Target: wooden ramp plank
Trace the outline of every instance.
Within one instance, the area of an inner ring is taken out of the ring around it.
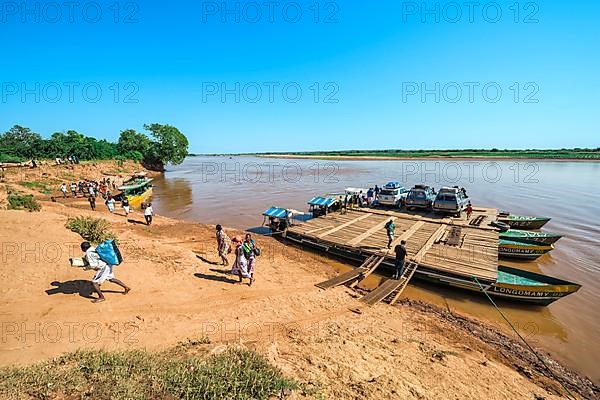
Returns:
[[[441,225],[429,238],[426,242],[412,259],[411,261],[418,263],[422,260],[427,252],[428,252],[435,242],[446,229],[446,225]]]
[[[330,234],[334,233],[355,223],[370,217],[372,214],[367,213],[349,221],[335,227],[325,232],[319,234],[317,237],[322,238]]]
[[[376,266],[380,264],[382,260],[377,263],[376,261],[376,256],[372,254],[361,266],[346,272],[326,281],[318,283],[314,285],[322,289],[326,289],[341,285],[358,278],[367,272],[371,273],[368,268],[370,266],[375,262]]]
[[[358,244],[365,239],[370,236],[374,233],[384,228],[388,221],[392,220],[393,221],[397,219],[396,217],[391,217],[382,221],[378,224],[372,227],[366,231],[355,237],[351,240],[348,243],[348,245],[354,246]]]
[[[379,286],[374,290],[368,293],[359,300],[370,305],[373,305],[382,300],[391,294],[395,290],[402,285],[402,281],[399,279],[388,279]]]
[[[426,223],[422,221],[418,221],[412,225],[409,229],[404,232],[393,241],[391,245],[391,249],[394,249],[396,245],[397,245],[403,240],[407,240],[424,225]]]
[[[407,286],[410,280],[414,276],[419,264],[410,262],[406,267],[401,278],[403,281],[402,285],[397,289],[390,302],[390,305],[393,305],[400,297],[402,293]]]
[[[385,256],[380,256],[377,258],[373,259],[372,263],[369,265],[365,267],[365,271],[361,277],[360,276],[360,280],[364,279],[374,272],[381,263],[385,260]],[[355,287],[359,282],[359,280],[357,280],[348,286],[352,287]],[[375,257],[377,256],[373,256],[371,257]]]
[[[408,284],[408,283],[413,276],[418,266],[419,265],[413,262],[409,262],[403,272],[399,279],[389,279],[385,281],[378,287],[361,298],[360,301],[367,303],[369,305],[373,305],[393,294],[394,294],[393,298],[390,304],[393,304],[400,296]]]

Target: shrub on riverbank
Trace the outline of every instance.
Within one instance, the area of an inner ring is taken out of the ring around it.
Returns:
[[[260,354],[247,350],[229,350],[221,354],[209,357],[191,356],[180,356],[173,350],[161,353],[150,353],[139,350],[121,352],[91,351],[78,351],[44,363],[26,367],[1,368],[0,373],[3,377],[0,383],[0,395],[12,398],[24,397],[45,398],[83,397],[92,399],[151,398],[222,399],[266,399],[287,389],[295,389],[299,386],[296,382],[283,377],[280,371],[271,365]]]
[[[24,209],[32,212],[41,210],[41,205],[35,199],[33,195],[26,195],[9,188],[7,189],[8,209],[11,210],[22,210]]]
[[[80,216],[79,217],[69,218],[65,226],[72,231],[79,234],[83,238],[88,241],[95,244],[100,243],[106,240],[111,240],[116,239],[116,235],[111,230],[110,224],[105,219]]]

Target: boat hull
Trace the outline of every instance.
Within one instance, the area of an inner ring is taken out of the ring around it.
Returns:
[[[517,278],[514,282],[498,281],[492,285],[487,291],[490,295],[507,300],[525,302],[542,305],[547,305],[559,299],[576,292],[580,289],[580,285],[543,275],[515,268],[504,266],[499,266],[499,273],[506,273]],[[536,281],[540,284],[534,285],[520,284],[517,280],[522,279]]]
[[[153,191],[152,187],[151,187],[143,193],[139,195],[127,195],[127,197],[129,201],[130,206],[134,208],[141,208],[142,203],[146,202],[147,201],[151,198]]]
[[[498,255],[502,257],[525,259],[533,260],[553,250],[555,246],[551,245],[542,245],[526,243],[522,243],[514,241],[503,240],[499,240]]]
[[[511,228],[515,229],[519,229],[532,230],[541,229],[551,218],[531,217],[514,215],[514,216],[503,217],[499,217],[498,221],[508,224]]]
[[[558,241],[562,236],[562,235],[548,233],[542,232],[535,232],[523,230],[514,230],[510,230],[505,232],[500,232],[499,237],[500,239],[509,240],[522,243],[530,244],[547,245],[551,245]]]

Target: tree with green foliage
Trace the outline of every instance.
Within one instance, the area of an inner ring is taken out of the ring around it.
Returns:
[[[189,143],[186,137],[176,128],[170,125],[163,125],[155,123],[155,124],[144,125],[144,128],[149,131],[155,140],[152,142],[150,147],[144,158],[144,163],[151,169],[164,170],[164,166],[168,163],[175,164],[181,164],[188,154]]]
[[[17,158],[29,159],[37,157],[42,151],[44,144],[42,137],[28,128],[23,127],[19,125],[15,125],[8,131],[0,136],[0,153]]]
[[[121,131],[119,139],[117,145],[119,154],[123,155],[136,152],[142,154],[147,154],[151,146],[151,142],[149,138],[143,133],[139,133],[133,129],[129,129]]]
[[[187,156],[188,140],[177,128],[169,125],[152,124],[143,126],[152,133],[153,141],[146,134],[138,132],[132,129],[123,130],[117,143],[112,143],[104,139],[100,140],[82,134],[74,130],[53,133],[50,138],[45,140],[38,134],[27,128],[16,125],[0,136],[0,162],[20,162],[35,158],[44,159],[62,158],[73,155],[82,160],[113,159],[142,161],[152,169],[163,170],[166,163],[179,164]]]

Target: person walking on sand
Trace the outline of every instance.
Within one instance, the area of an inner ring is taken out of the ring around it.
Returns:
[[[129,202],[127,196],[123,196],[121,203],[122,206],[125,212],[126,216],[128,216],[130,212],[130,207]]]
[[[67,187],[66,183],[62,183],[62,186],[61,184],[60,190],[63,194],[63,198],[67,198],[68,197],[67,194]]]
[[[249,286],[252,286],[254,279],[255,266],[256,264],[257,248],[253,239],[250,233],[246,233],[244,242],[242,246],[244,255],[248,262],[248,266],[247,271],[250,277],[250,281]]]
[[[72,197],[77,197],[77,186],[73,181],[70,186]]]
[[[109,195],[105,203],[110,213],[113,213],[115,209],[115,201],[113,197]]]
[[[148,203],[144,211],[144,217],[147,225],[150,226],[152,223],[152,221],[154,214],[152,206],[152,203]]]
[[[222,260],[224,266],[228,266],[229,262],[227,256],[231,251],[231,240],[227,234],[223,230],[220,224],[216,226],[216,231],[217,247],[218,253]]]
[[[123,295],[128,294],[131,288],[121,281],[115,278],[113,271],[113,266],[102,260],[94,247],[88,242],[82,242],[80,248],[85,253],[83,258],[91,268],[95,270],[96,272],[91,282],[94,290],[98,295],[97,299],[92,300],[93,303],[98,303],[106,300],[100,286],[107,280],[120,286],[124,289]]]
[[[234,237],[232,240],[232,244],[235,249],[235,253],[236,257],[235,261],[233,265],[231,273],[239,276],[239,283],[243,283],[243,278],[248,278],[251,280],[250,285],[252,282],[252,278],[248,271],[248,260],[244,253],[243,244],[242,240],[238,237]]]
[[[395,255],[396,253],[395,262],[395,274],[393,275],[393,279],[400,279],[398,278],[403,275],[404,267],[405,258],[407,253],[405,245],[407,241],[403,240],[395,248]]]
[[[94,196],[92,195],[91,194],[88,198],[88,201],[93,212],[96,208],[96,200]]]
[[[467,221],[468,220],[469,220],[473,211],[473,209],[471,205],[472,204],[468,204],[466,208]]]
[[[393,219],[390,219],[386,224],[385,226],[388,239],[387,249],[388,248],[389,250],[394,239],[395,227],[395,225]]]

